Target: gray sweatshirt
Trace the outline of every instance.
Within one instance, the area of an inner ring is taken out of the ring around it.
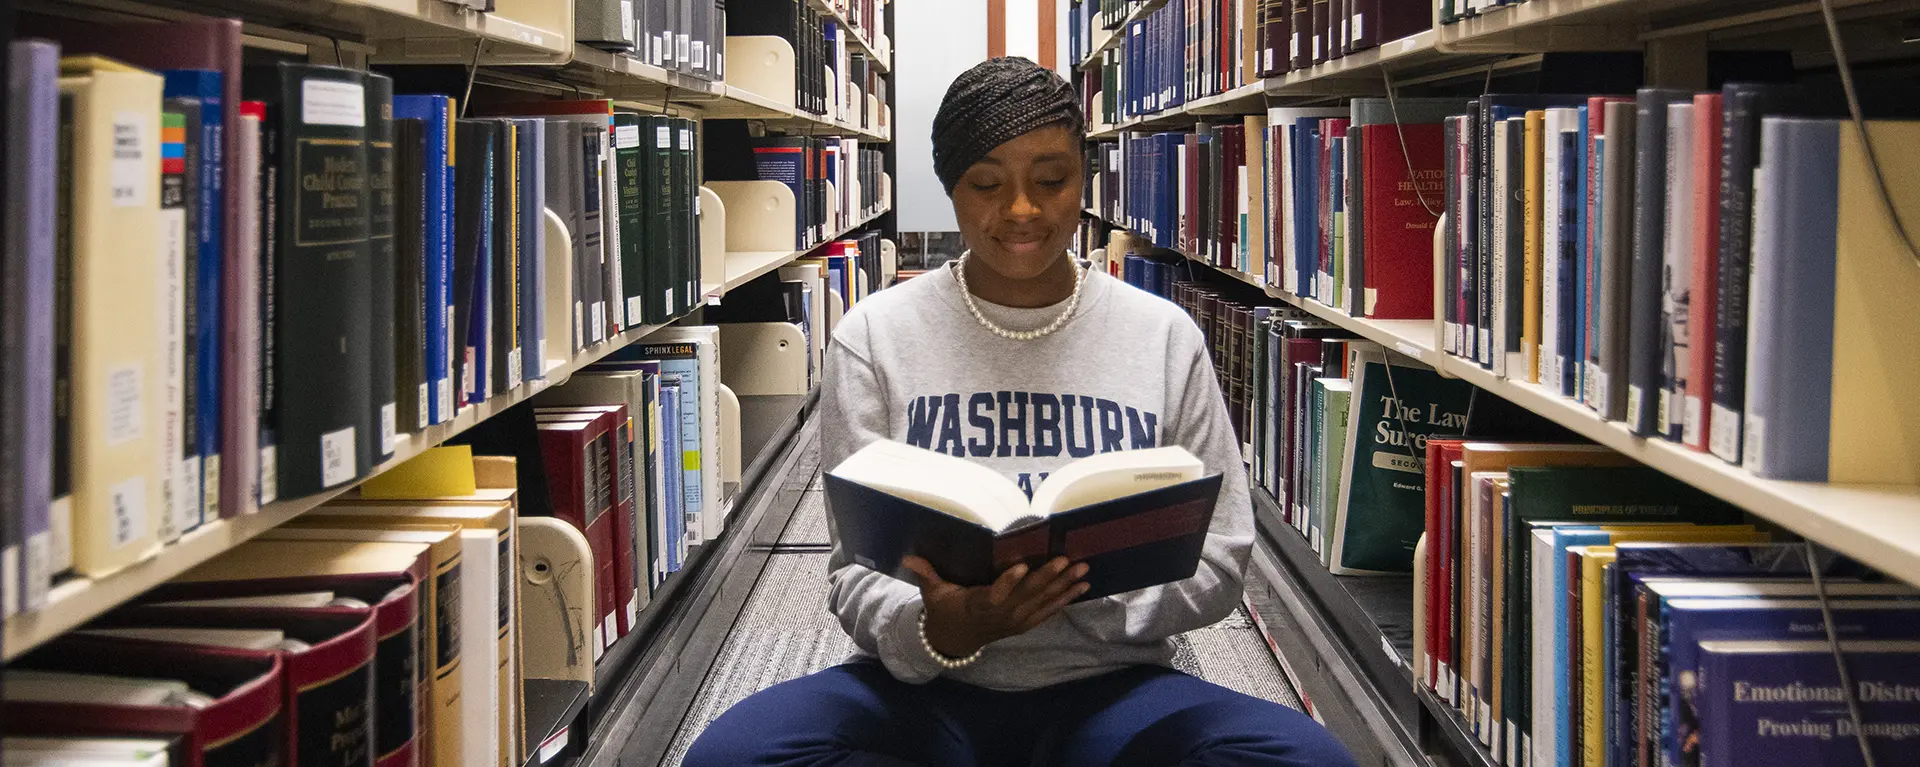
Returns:
[[[1202,335],[1189,317],[1173,304],[1098,272],[1089,274],[1076,315],[1051,336],[1026,342],[1005,339],[983,328],[967,311],[951,269],[938,269],[871,296],[843,319],[828,348],[821,408],[821,462],[828,470],[872,440],[887,438],[967,458],[1004,473],[1030,493],[1047,473],[1077,458],[1103,451],[1182,445],[1225,479],[1196,574],[1186,580],[1071,605],[1035,630],[988,645],[976,664],[945,674],[959,681],[1004,691],[1038,688],[1140,664],[1171,665],[1174,635],[1215,623],[1230,614],[1241,598],[1244,572],[1254,536],[1246,473]],[[900,680],[923,684],[944,671],[924,649],[918,631],[923,605],[917,586],[853,563],[837,548],[830,562],[830,606],[864,657],[877,657]],[[1049,323],[1065,306],[1017,310],[976,300],[983,314],[1005,329],[1033,329]]]

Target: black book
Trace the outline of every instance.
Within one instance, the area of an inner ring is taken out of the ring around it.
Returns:
[[[1667,426],[1660,422],[1657,400],[1666,385],[1662,375],[1662,334],[1667,326],[1662,316],[1664,253],[1666,225],[1665,192],[1667,177],[1667,105],[1692,101],[1692,91],[1666,88],[1642,88],[1636,94],[1635,181],[1632,266],[1630,275],[1627,427],[1638,436],[1664,435]]]
[[[491,179],[492,223],[490,230],[489,292],[492,302],[489,320],[490,332],[488,375],[492,393],[503,393],[518,385],[520,380],[519,353],[519,250],[517,197],[517,150],[518,126],[512,119],[494,119],[490,130],[493,164]]]
[[[675,255],[673,234],[668,227],[670,201],[672,196],[671,177],[669,170],[674,138],[670,118],[662,116],[649,116],[644,119],[641,162],[641,184],[646,196],[644,200],[647,280],[650,290],[647,296],[649,322],[658,323],[675,314],[675,301],[670,289]]]
[[[613,148],[617,173],[618,198],[616,204],[620,239],[622,292],[620,297],[629,325],[656,324],[663,320],[646,311],[645,298],[650,292],[644,235],[645,197],[642,188],[642,134],[644,118],[634,113],[618,112],[614,114]]]
[[[299,497],[351,482],[367,473],[363,457],[372,453],[366,442],[375,438],[369,382],[371,308],[365,298],[372,290],[369,250],[370,206],[365,192],[367,165],[366,72],[334,67],[281,62],[274,70],[244,78],[254,99],[268,101],[276,168],[271,192],[285,208],[273,224],[273,249],[268,256],[270,327],[271,396],[262,400],[270,415],[274,449],[277,498]]]
[[[693,224],[693,196],[699,194],[693,174],[693,122],[688,119],[671,119],[670,124],[674,130],[674,150],[670,164],[672,191],[672,210],[668,215],[668,227],[674,234],[674,257],[672,261],[672,282],[667,285],[674,293],[674,313],[684,313],[693,307],[701,291],[701,272],[699,268],[699,250],[692,235],[700,228]]]
[[[606,260],[602,232],[603,200],[605,188],[603,154],[605,130],[596,126],[576,121],[571,124],[577,132],[580,161],[580,226],[574,233],[580,244],[579,279],[587,309],[587,339],[590,343],[602,341],[608,333],[605,281]]]
[[[1015,483],[990,469],[922,448],[882,440],[863,449],[825,475],[828,507],[851,561],[907,581],[914,578],[900,563],[905,555],[927,558],[943,579],[965,586],[986,585],[1006,568],[1023,563],[1033,568],[1058,555],[1090,565],[1082,601],[1189,578],[1196,570],[1223,477],[1205,474],[1201,463],[1179,448],[1109,453],[1082,460],[1113,465],[1091,477],[1068,464],[1034,489],[1032,503]],[[943,500],[938,509],[899,497],[886,488]],[[1078,506],[1064,498],[1089,496],[1109,499]]]
[[[394,375],[398,424],[409,431],[419,431],[427,426],[429,393],[425,373],[426,336],[425,159],[425,125],[423,120],[409,118],[394,120],[394,244],[393,283],[395,291]]]
[[[484,316],[490,294],[486,289],[486,258],[490,247],[491,143],[489,131],[493,124],[483,120],[458,120],[455,127],[455,153],[460,159],[455,166],[455,246],[452,270],[454,302],[455,361],[460,371],[456,400],[462,406],[483,400],[487,389],[482,380],[483,362],[480,356],[488,347],[484,343],[484,324],[476,338],[476,325]]]
[[[370,275],[369,308],[369,411],[375,430],[366,441],[365,463],[369,468],[392,457],[399,424],[396,399],[396,334],[395,229],[396,215],[394,134],[391,79],[382,74],[366,74],[365,115],[367,126],[367,155],[366,192],[369,208],[368,262]]]
[[[702,152],[701,126],[699,122],[689,119],[681,119],[687,144],[680,153],[685,169],[682,192],[687,209],[683,220],[685,248],[683,252],[684,278],[688,286],[687,309],[705,300],[701,294],[702,242],[699,223],[700,211],[699,195],[701,183],[698,159]]]

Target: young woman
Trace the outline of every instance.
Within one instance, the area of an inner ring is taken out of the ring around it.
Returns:
[[[711,724],[685,758],[690,767],[754,765],[1309,765],[1335,767],[1354,764],[1346,750],[1312,719],[1285,707],[1227,690],[1171,669],[1174,635],[1216,623],[1237,606],[1254,533],[1244,467],[1201,333],[1176,306],[1084,267],[1068,250],[1082,207],[1082,118],[1072,86],[1026,59],[1001,58],[980,64],[953,82],[933,123],[934,169],[950,195],[968,252],[954,263],[869,298],[843,320],[832,339],[820,412],[822,466],[831,467],[871,441],[887,438],[974,460],[1005,473],[1030,491],[1049,471],[1085,454],[1168,445],[1182,445],[1225,478],[1197,572],[1186,580],[1076,604],[1088,565],[1057,559],[1034,570],[1015,565],[987,587],[948,584],[925,560],[908,559],[918,585],[852,563],[839,551],[832,557],[830,606],[861,652],[853,661],[752,695]]]

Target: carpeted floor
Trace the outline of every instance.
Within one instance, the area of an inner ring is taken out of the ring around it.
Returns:
[[[777,553],[771,558],[679,730],[665,764],[678,767],[685,752],[701,731],[724,711],[748,695],[775,684],[835,665],[852,654],[852,643],[825,609],[827,553],[807,550],[809,544],[824,546],[828,541],[824,496],[817,476],[781,537],[781,544],[802,550]],[[1300,709],[1301,702],[1243,609],[1220,623],[1178,637],[1174,664],[1179,669],[1237,691]]]

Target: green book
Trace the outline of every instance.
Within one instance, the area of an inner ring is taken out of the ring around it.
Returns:
[[[644,324],[659,324],[674,315],[676,307],[670,262],[674,256],[674,246],[669,225],[669,213],[673,191],[669,169],[674,139],[670,118],[662,116],[646,116],[642,124],[641,139],[642,143],[641,174],[643,193],[644,281],[648,288],[643,315]]]
[[[1352,436],[1334,460],[1344,465],[1334,508],[1336,522],[1329,531],[1328,566],[1333,573],[1343,575],[1385,575],[1412,573],[1413,549],[1425,526],[1424,458],[1428,438],[1462,434],[1475,389],[1462,380],[1445,378],[1418,363],[1391,361],[1384,350],[1372,344],[1355,344],[1352,356],[1353,403],[1346,429]]]
[[[1341,485],[1342,467],[1341,460],[1348,437],[1349,405],[1351,400],[1352,382],[1346,379],[1323,378],[1315,381],[1316,397],[1320,407],[1316,420],[1320,432],[1314,457],[1316,478],[1312,513],[1315,548],[1326,559],[1328,551],[1327,543],[1330,527],[1338,522],[1333,517],[1338,507],[1337,495]]]
[[[621,272],[621,299],[629,325],[652,322],[646,310],[645,297],[651,293],[647,279],[644,235],[645,197],[642,187],[642,116],[633,113],[614,112],[613,147],[616,171],[616,199],[611,207],[615,211],[619,241]]]

